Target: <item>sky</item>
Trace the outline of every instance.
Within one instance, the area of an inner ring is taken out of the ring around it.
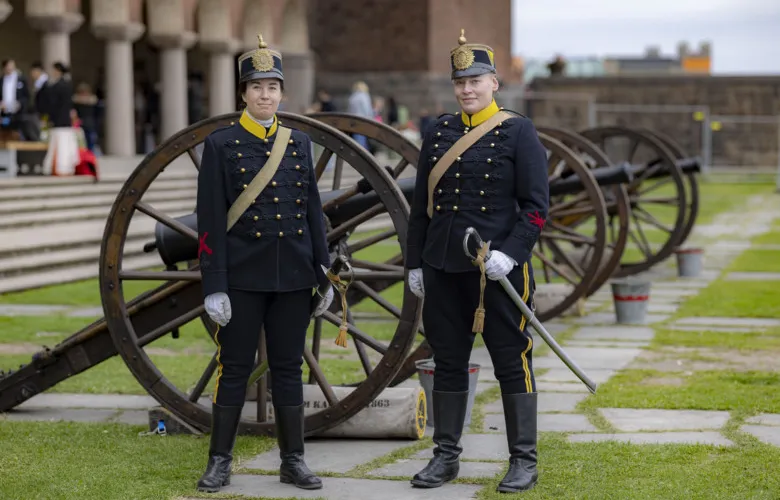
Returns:
[[[571,57],[639,56],[643,54],[648,46],[660,47],[662,56],[676,56],[678,42],[687,41],[691,50],[698,50],[700,41],[709,41],[712,45],[712,73],[717,74],[780,74],[780,0],[512,0],[512,53],[528,59],[550,59],[556,54]]]

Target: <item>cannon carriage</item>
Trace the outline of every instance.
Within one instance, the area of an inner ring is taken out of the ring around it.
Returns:
[[[404,384],[415,372],[415,362],[430,356],[420,318],[423,303],[404,284],[404,250],[410,203],[419,148],[389,126],[350,115],[328,112],[307,116],[279,113],[281,121],[308,134],[323,152],[316,160],[315,172],[321,181],[332,162],[330,191],[320,184],[331,257],[347,260],[352,272],[341,275],[350,282],[346,295],[346,312],[337,299],[323,316],[312,321],[311,344],[304,353],[309,384],[321,391],[328,405],[306,414],[305,434],[319,434],[353,417],[387,388]],[[158,368],[148,353],[156,340],[178,335],[182,325],[200,321],[204,335],[212,337],[217,329],[204,312],[197,263],[197,222],[194,214],[170,216],[143,197],[158,177],[177,159],[190,157],[194,176],[200,164],[200,146],[209,132],[238,120],[238,113],[201,121],[168,139],[142,161],[120,190],[107,220],[100,257],[100,292],[105,316],[54,347],[37,353],[28,365],[0,379],[0,411],[6,411],[44,390],[117,354],[148,393],[176,417],[202,432],[208,431],[211,418],[207,390],[216,370],[216,351],[197,380],[181,388]],[[698,199],[695,177],[699,164],[685,155],[669,138],[647,131],[613,127],[575,132],[550,128],[539,128],[540,139],[549,152],[550,215],[534,254],[538,293],[554,290],[536,310],[540,321],[553,320],[599,289],[610,278],[643,272],[667,257],[687,238],[695,221]],[[146,243],[145,251],[158,253],[165,270],[130,271],[122,268],[122,256],[133,216],[155,219],[155,240]],[[327,379],[326,344],[344,320],[363,372],[362,379],[339,384]],[[242,433],[272,435],[275,427],[268,413],[268,378],[261,341],[257,355],[256,388],[239,427]],[[357,133],[369,137],[399,157],[394,165],[384,165],[349,137]],[[134,297],[127,296],[124,283],[132,280],[164,283]],[[654,226],[661,233],[654,247],[648,242],[642,224]],[[378,312],[385,314],[382,338],[370,333]],[[627,154],[611,143],[628,140]],[[345,183],[347,167],[358,176]],[[629,255],[627,250],[632,242],[640,251]],[[652,207],[661,206],[661,215],[654,215]]]

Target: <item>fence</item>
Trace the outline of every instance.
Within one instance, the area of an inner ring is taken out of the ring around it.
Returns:
[[[777,172],[780,180],[780,116],[774,116],[740,115],[736,116],[712,115],[708,124],[707,131],[711,148],[711,165],[720,170],[738,169],[742,171],[746,169],[768,172]]]

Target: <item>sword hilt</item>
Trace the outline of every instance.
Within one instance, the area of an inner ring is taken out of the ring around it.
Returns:
[[[463,248],[466,255],[470,258],[472,262],[477,259],[477,255],[472,254],[469,249],[469,240],[474,237],[477,247],[478,248],[482,248],[485,244],[481,237],[477,231],[474,227],[468,227],[465,232],[465,235],[463,241]],[[487,262],[490,258],[492,251],[488,250],[483,260]]]

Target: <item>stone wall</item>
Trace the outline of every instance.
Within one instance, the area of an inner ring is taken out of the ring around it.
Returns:
[[[525,112],[539,124],[563,126],[577,130],[587,128],[590,119],[595,119],[596,125],[621,125],[645,127],[665,132],[673,137],[692,155],[705,153],[705,135],[710,133],[712,166],[778,167],[780,142],[780,77],[731,77],[676,76],[672,77],[551,78],[536,79],[528,86],[531,91],[542,94],[537,98],[516,102],[517,109]],[[713,116],[714,129],[698,117],[693,109],[671,110],[670,106],[696,106]],[[640,109],[610,109],[605,105],[636,106]],[[587,98],[598,104],[594,109],[589,107]],[[738,123],[752,119],[755,123]]]

